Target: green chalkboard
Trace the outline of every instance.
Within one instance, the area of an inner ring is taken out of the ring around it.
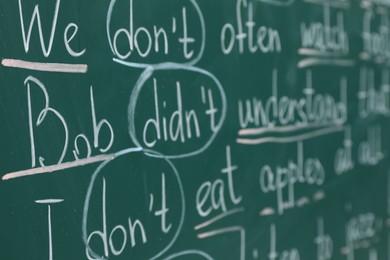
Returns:
[[[209,259],[326,260],[335,259],[358,260],[381,260],[390,258],[390,137],[390,1],[386,0],[117,0],[52,0],[0,1],[0,259]]]

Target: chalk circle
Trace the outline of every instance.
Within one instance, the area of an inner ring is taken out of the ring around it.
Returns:
[[[134,222],[138,219],[144,226],[147,242],[143,243],[139,225],[134,235],[138,248],[139,254],[148,254],[147,258],[152,260],[160,257],[174,244],[181,231],[185,216],[185,197],[181,179],[177,170],[169,159],[159,159],[146,156],[146,152],[157,154],[157,152],[138,148],[129,148],[115,154],[115,159],[105,161],[99,165],[92,175],[86,194],[83,211],[82,228],[82,238],[86,248],[86,253],[93,259],[115,259],[115,255],[122,256],[134,253],[137,247],[132,248],[129,232],[128,217]],[[159,229],[161,224],[161,217],[155,214],[162,206],[162,174],[166,184],[166,200],[168,211],[166,218],[171,227],[168,233],[150,231],[152,228]],[[100,235],[91,235],[96,231],[104,231],[102,207],[104,193],[106,198],[106,237],[111,240],[106,243],[108,250],[108,257],[105,253],[104,243]],[[128,183],[127,181],[136,179],[137,177],[141,182]],[[148,166],[151,169],[158,167],[158,171],[147,171]],[[116,198],[114,203],[108,204],[112,197]],[[167,241],[161,240],[164,235],[168,236]],[[139,208],[144,208],[140,215]],[[153,193],[154,202],[151,198]],[[130,201],[139,203],[128,203]]]
[[[114,10],[117,0],[111,0],[108,10],[107,14],[106,27],[107,39],[111,50],[114,55],[117,55],[112,59],[118,63],[126,66],[138,68],[146,68],[150,66],[157,66],[165,63],[176,62],[174,61],[163,61],[152,64],[153,63],[144,63],[134,62],[128,61],[128,57],[118,57],[116,49],[113,42],[111,31],[111,24],[112,14]],[[203,14],[196,0],[186,0],[192,5],[198,17],[200,25],[201,35],[201,44],[198,53],[192,58],[185,62],[181,62],[180,64],[187,65],[193,65],[197,64],[202,57],[204,52],[206,40],[206,27]],[[117,30],[122,32],[128,29],[124,28]],[[181,20],[177,19],[176,23],[179,23]],[[177,1],[180,2],[186,2],[184,1]],[[166,2],[166,0],[161,1]]]
[[[150,147],[146,147],[138,140],[135,120],[136,110],[138,102],[139,96],[144,87],[146,82],[151,78],[154,72],[163,71],[186,71],[198,73],[212,80],[214,84],[213,88],[216,88],[219,93],[219,96],[221,100],[221,111],[219,119],[216,125],[215,130],[200,148],[183,153],[175,154],[166,154],[160,150],[156,153],[152,152],[147,152],[147,155],[159,158],[176,159],[190,157],[204,152],[212,143],[219,132],[224,122],[226,116],[227,106],[226,96],[223,87],[217,78],[211,73],[203,69],[197,67],[174,63],[166,63],[155,66],[152,66],[145,69],[138,79],[131,94],[128,109],[128,128],[130,137],[136,146],[147,149]],[[185,92],[185,88],[183,88],[181,92]],[[154,146],[153,149],[157,150]]]

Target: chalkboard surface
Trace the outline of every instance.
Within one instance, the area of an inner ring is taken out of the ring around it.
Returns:
[[[117,0],[51,0],[0,1],[0,259],[255,259],[284,260],[313,259],[381,260],[390,258],[390,98],[390,1],[386,0]]]

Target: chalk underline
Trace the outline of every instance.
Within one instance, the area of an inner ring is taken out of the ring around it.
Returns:
[[[238,213],[244,211],[244,208],[238,208],[225,212],[224,212],[202,223],[195,226],[194,229],[194,230],[198,230],[208,226],[230,215]]]
[[[269,133],[281,133],[288,132],[305,130],[313,128],[325,127],[338,126],[342,125],[345,122],[342,120],[333,120],[335,121],[323,122],[313,123],[298,125],[290,125],[280,126],[268,127],[248,128],[244,128],[239,130],[238,133],[240,136],[251,135],[257,135]]]
[[[333,59],[321,58],[317,57],[319,58],[307,58],[302,60],[298,62],[297,67],[300,68],[305,68],[313,66],[327,66],[346,67],[351,67],[355,65],[355,61],[351,59]]]
[[[35,200],[36,203],[41,204],[53,204],[60,203],[64,201],[64,199],[44,199],[40,200]]]
[[[90,164],[107,160],[111,160],[115,158],[115,154],[109,154],[107,155],[99,155],[95,156],[70,162],[61,163],[56,165],[46,166],[30,169],[19,171],[9,173],[5,174],[2,178],[2,180],[9,180],[15,178],[23,177],[28,176],[52,172],[66,169],[73,168]]]
[[[339,57],[341,58],[347,56],[348,53],[340,52],[328,51],[324,51],[311,48],[299,48],[298,50],[298,54],[308,56],[317,56],[325,58],[328,57]]]
[[[309,132],[304,134],[300,134],[292,136],[286,137],[264,137],[255,139],[239,138],[236,139],[236,142],[240,144],[253,145],[255,145],[265,143],[287,143],[306,140],[309,139],[316,137],[342,131],[344,130],[344,126],[337,126],[333,127],[329,127],[322,129]]]
[[[33,62],[16,59],[2,59],[2,60],[1,64],[5,67],[18,68],[30,70],[50,72],[54,72],[75,73],[86,73],[88,69],[88,65],[84,64],[77,64],[57,63],[53,63]]]

